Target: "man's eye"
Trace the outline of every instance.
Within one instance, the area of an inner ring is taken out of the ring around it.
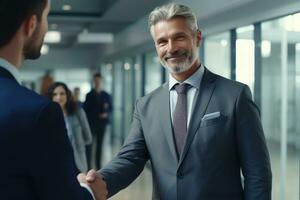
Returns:
[[[158,44],[160,46],[162,46],[166,44],[168,42],[164,41],[159,41]]]
[[[184,36],[180,36],[176,38],[178,39],[177,40],[181,41],[185,39],[185,37]]]

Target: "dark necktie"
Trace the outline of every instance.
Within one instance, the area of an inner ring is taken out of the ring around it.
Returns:
[[[190,87],[190,85],[185,83],[181,84],[177,84],[175,85],[175,89],[178,95],[177,100],[177,101],[173,117],[173,127],[174,135],[176,143],[178,157],[180,157],[186,137],[187,133],[187,92]]]

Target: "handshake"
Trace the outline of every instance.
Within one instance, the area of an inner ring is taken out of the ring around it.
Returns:
[[[108,193],[106,184],[99,173],[98,173],[94,170],[90,170],[87,174],[81,173],[77,176],[78,181],[82,184],[86,184],[87,185],[92,189],[95,199],[96,200],[106,200],[107,198]]]

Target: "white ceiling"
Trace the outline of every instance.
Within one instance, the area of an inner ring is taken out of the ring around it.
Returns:
[[[167,2],[167,0],[51,0],[51,13],[49,17],[50,30],[58,30],[62,32],[62,43],[50,46],[50,53],[37,61],[27,63],[27,68],[40,68],[41,66],[54,67],[72,67],[76,66],[91,67],[99,66],[99,58],[113,54],[118,56],[117,51],[128,51],[139,46],[153,46],[147,25],[147,16],[152,9]],[[224,30],[228,30],[233,27],[237,27],[250,24],[256,21],[270,17],[277,16],[300,9],[299,4],[299,0],[202,0],[176,0],[176,2],[182,3],[191,7],[197,14],[199,22],[200,28],[203,27],[204,33],[209,34]],[[115,44],[109,46],[96,44],[77,44],[77,35],[86,29],[94,33],[100,32],[111,33],[115,34]],[[63,12],[61,8],[65,4],[70,4],[74,10]],[[53,27],[54,23],[58,27]],[[276,33],[271,36],[276,36]]]
[[[78,46],[77,40],[77,35],[84,31],[95,33],[117,33],[146,15],[155,7],[165,2],[165,0],[149,0],[145,1],[139,0],[90,0],[86,1],[80,0],[51,0],[51,11],[49,17],[49,29],[60,31],[63,35],[61,44],[52,44],[52,48],[69,48]],[[63,5],[70,5],[73,9],[69,11],[65,11],[62,9]]]

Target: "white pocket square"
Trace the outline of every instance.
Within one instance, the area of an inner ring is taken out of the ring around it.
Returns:
[[[214,113],[205,114],[202,119],[202,121],[207,120],[208,120],[220,117],[221,113],[220,115],[220,112],[212,112]]]

